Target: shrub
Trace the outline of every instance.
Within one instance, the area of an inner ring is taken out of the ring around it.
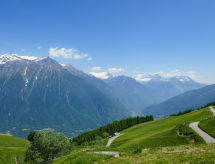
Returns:
[[[26,152],[26,156],[25,160],[26,162],[37,163],[52,161],[54,158],[60,155],[67,153],[70,149],[70,143],[69,139],[65,136],[54,131],[48,131],[50,130],[46,131],[42,131],[34,132],[30,132],[28,138],[31,143],[29,148],[28,148]]]

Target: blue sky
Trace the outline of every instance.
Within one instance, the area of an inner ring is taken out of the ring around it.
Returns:
[[[139,74],[160,72],[164,75],[178,74],[183,75],[189,75],[193,78],[199,81],[209,83],[215,83],[215,75],[213,70],[215,58],[215,0],[21,0],[2,0],[0,3],[0,54],[12,52],[24,55],[43,57],[51,55],[51,57],[62,63],[69,63],[86,72],[93,72],[100,76],[104,76],[108,73],[123,74],[135,77]]]

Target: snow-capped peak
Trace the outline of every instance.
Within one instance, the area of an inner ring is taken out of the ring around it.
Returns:
[[[17,54],[11,53],[6,53],[8,54],[1,55],[0,58],[0,64],[5,64],[5,63],[14,61],[19,60],[23,60],[38,61],[42,59],[43,58],[34,57],[36,56],[22,56]]]
[[[186,76],[176,76],[175,78],[182,82],[187,82],[192,80],[190,77]]]
[[[176,80],[181,82],[185,82],[192,81],[192,79],[188,76],[178,76],[180,75],[176,76],[162,76],[158,74],[139,74],[134,78],[138,81],[142,83],[148,82],[151,81],[168,81],[166,82]]]

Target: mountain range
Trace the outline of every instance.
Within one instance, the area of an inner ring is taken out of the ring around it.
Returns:
[[[190,78],[186,76],[180,76],[168,78],[164,78],[158,75],[154,75],[147,78],[149,80],[145,82],[140,82],[136,80],[133,78],[125,76],[120,76],[112,77],[104,81],[109,85],[109,86],[116,96],[119,97],[120,102],[126,106],[133,115],[137,115],[141,113],[142,110],[150,105],[164,101],[175,96],[183,93],[190,90],[200,88],[207,85],[199,83],[198,83],[194,81]]]
[[[99,79],[82,71],[77,69],[70,65],[59,63],[51,58],[41,58],[29,56],[22,56],[10,53],[0,56],[0,133],[8,133],[25,138],[30,130],[38,130],[48,128],[54,129],[71,137],[88,130],[96,128],[118,119],[140,114],[145,114],[149,112],[155,114],[163,114],[178,111],[177,109],[172,109],[171,112],[165,112],[170,109],[163,108],[162,110],[152,109],[151,104],[160,103],[185,92],[193,89],[197,89],[206,86],[206,85],[195,82],[190,78],[185,76],[166,78],[159,76],[150,76],[147,81],[141,82],[133,78],[125,76],[115,76],[105,80]]]

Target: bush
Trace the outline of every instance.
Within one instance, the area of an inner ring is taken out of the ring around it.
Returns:
[[[67,153],[70,149],[71,147],[69,139],[65,136],[54,131],[48,131],[50,130],[46,131],[42,131],[34,132],[30,132],[28,138],[31,143],[29,148],[28,148],[26,152],[26,156],[25,160],[26,162],[37,163],[52,161],[54,158],[60,155]]]
[[[102,134],[103,139],[104,138],[105,138],[109,137],[109,133],[105,132]]]

